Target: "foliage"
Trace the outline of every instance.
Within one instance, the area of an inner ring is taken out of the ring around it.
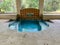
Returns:
[[[50,11],[49,12],[58,10],[59,8],[60,10],[59,6],[60,8],[60,0],[45,0],[44,3],[44,11],[48,11],[46,12]]]
[[[5,12],[3,13],[8,12],[16,12],[16,4],[15,0],[3,0],[3,2],[0,2],[0,12]],[[55,11],[60,10],[60,0],[44,0],[44,11],[47,12]],[[21,9],[26,8],[37,8],[38,10],[39,6],[39,0],[21,0]]]
[[[8,12],[12,12],[10,11],[14,12],[15,11],[14,6],[14,4],[16,3],[11,0],[3,0],[3,2],[0,2],[0,12],[5,12],[3,13]]]
[[[21,0],[22,6],[21,4],[21,8],[37,8],[38,10],[39,6],[39,0]]]

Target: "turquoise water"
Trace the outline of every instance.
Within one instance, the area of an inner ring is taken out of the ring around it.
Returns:
[[[23,20],[19,22],[15,22],[15,21],[9,23],[9,28],[12,30],[17,30],[19,32],[36,32],[44,30],[49,26],[45,21],[41,21],[33,20]]]

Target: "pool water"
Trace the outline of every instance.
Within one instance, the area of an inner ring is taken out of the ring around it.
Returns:
[[[33,20],[23,20],[18,22],[14,21],[9,23],[9,28],[12,30],[17,30],[19,32],[36,32],[44,30],[49,26],[45,21],[41,21]]]

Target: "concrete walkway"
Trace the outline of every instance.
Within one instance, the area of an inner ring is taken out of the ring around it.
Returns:
[[[53,24],[49,23],[50,25],[48,28],[42,31],[33,33],[22,32],[18,32],[14,30],[14,31],[9,29],[8,27],[8,23],[4,22],[7,20],[0,20],[0,45],[60,45],[60,20],[56,20],[52,21],[55,22]]]

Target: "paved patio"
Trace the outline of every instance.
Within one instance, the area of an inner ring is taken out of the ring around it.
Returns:
[[[42,31],[34,33],[22,32],[18,32],[15,30],[10,30],[8,27],[8,23],[6,23],[6,20],[0,20],[0,45],[60,45],[60,20],[56,20],[52,21],[55,23],[49,23],[50,26],[46,29]]]

